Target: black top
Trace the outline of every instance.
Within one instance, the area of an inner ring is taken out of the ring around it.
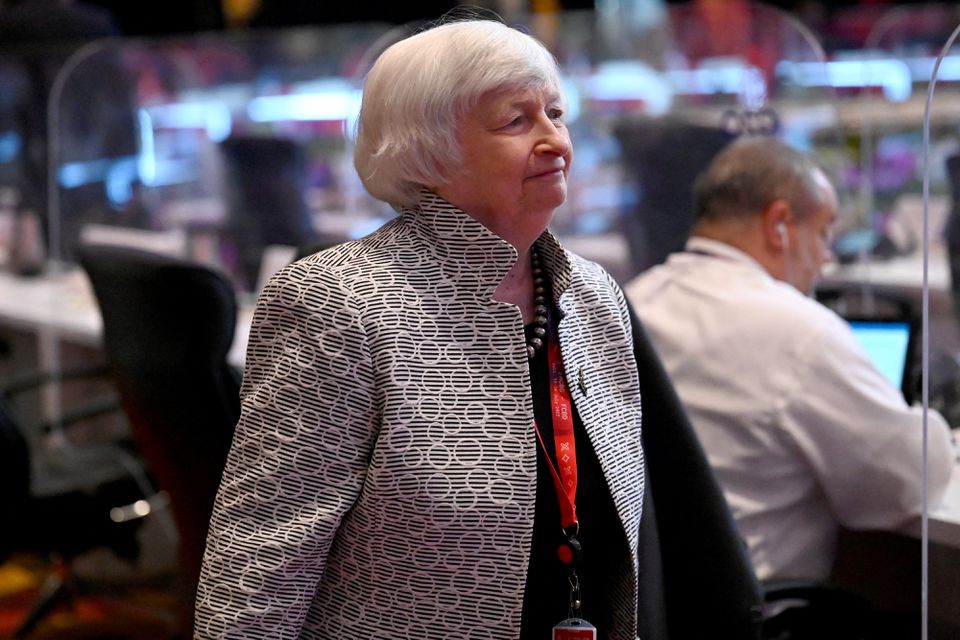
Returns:
[[[582,617],[598,628],[598,640],[605,640],[612,617],[611,605],[613,580],[609,578],[617,573],[617,563],[630,562],[626,538],[615,509],[610,492],[577,410],[573,407],[578,482],[576,503],[583,557],[577,569],[581,587]],[[523,605],[521,640],[545,640],[550,639],[552,627],[568,616],[570,590],[568,566],[558,559],[557,548],[565,542],[562,532],[558,498],[542,448],[537,441],[537,485],[533,537]],[[536,423],[553,460],[553,434],[547,349],[542,347],[530,363],[530,372]],[[531,324],[526,327],[528,339],[533,328]],[[555,340],[555,330],[551,326],[550,337]],[[530,435],[536,442],[536,434],[531,427]],[[556,310],[551,310],[551,318],[557,318]]]

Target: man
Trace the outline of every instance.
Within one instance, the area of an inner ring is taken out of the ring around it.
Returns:
[[[761,581],[786,577],[827,579],[833,563],[839,526],[857,529],[898,529],[919,516],[922,508],[922,417],[920,408],[913,408],[870,362],[842,318],[810,297],[823,263],[830,259],[831,226],[837,214],[837,196],[826,175],[811,159],[774,138],[756,138],[734,141],[717,156],[694,186],[696,225],[684,251],[672,254],[666,263],[641,274],[626,287],[626,293],[646,327],[687,410],[726,495]],[[929,499],[935,505],[944,494],[954,464],[948,428],[940,415],[929,412]]]

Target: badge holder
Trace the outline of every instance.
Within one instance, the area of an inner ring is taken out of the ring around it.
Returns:
[[[555,626],[552,631],[552,640],[597,640],[597,629],[587,621],[580,617],[581,603],[579,579],[575,570],[572,566],[569,579],[570,587],[570,600],[568,617]],[[571,550],[575,560],[579,560],[580,550],[580,545],[575,536],[569,536]]]

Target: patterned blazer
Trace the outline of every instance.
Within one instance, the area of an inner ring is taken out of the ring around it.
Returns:
[[[242,390],[242,412],[215,505],[198,594],[196,638],[449,639],[518,637],[535,502],[536,450],[523,321],[517,306],[492,300],[493,292],[517,258],[515,249],[460,210],[429,194],[417,210],[408,210],[371,235],[300,260],[279,272],[261,293],[252,327]],[[610,488],[631,555],[621,575],[615,575],[617,611],[610,640],[635,640],[637,625],[637,542],[644,488],[640,395],[628,313],[620,288],[602,268],[565,251],[548,231],[537,240],[542,260],[551,277],[560,317],[558,332],[569,388]]]

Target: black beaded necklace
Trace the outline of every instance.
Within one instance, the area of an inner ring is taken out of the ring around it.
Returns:
[[[527,340],[527,357],[532,360],[540,348],[544,345],[548,322],[548,312],[545,282],[538,252],[532,246],[530,250],[534,285],[534,322],[533,335]]]

